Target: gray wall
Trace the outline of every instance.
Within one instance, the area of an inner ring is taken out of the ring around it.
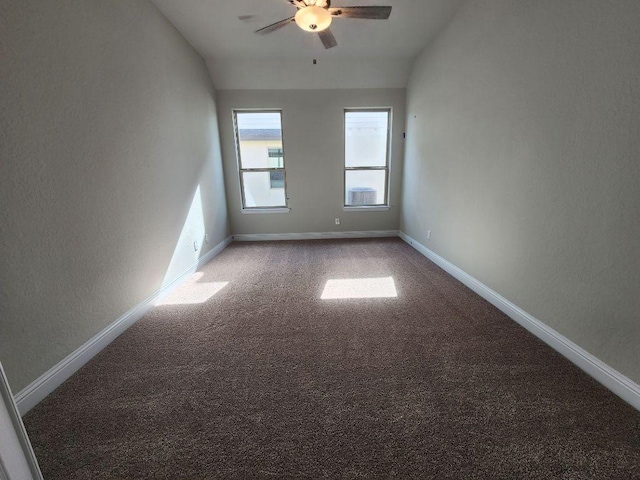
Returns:
[[[171,258],[189,258],[180,252],[191,247],[187,238],[183,246],[177,243],[198,185],[202,199],[205,228],[212,247],[229,234],[222,177],[214,92],[204,61],[148,1],[84,0],[4,0],[0,5],[0,206],[0,357],[15,393],[162,286]]]
[[[214,84],[220,90],[270,90],[299,89],[303,86],[307,89],[372,89],[399,88],[404,89],[410,74],[413,58],[371,58],[364,57],[342,58],[328,54],[335,52],[329,50],[319,54],[316,65],[312,64],[311,57],[316,55],[307,43],[308,53],[302,58],[297,57],[265,58],[256,57],[250,58],[223,58],[207,59]],[[298,32],[294,32],[296,40],[310,38],[297,36]],[[313,38],[313,45],[316,41],[323,48],[317,38]],[[340,47],[346,43],[340,38]]]
[[[399,211],[403,150],[403,136],[405,116],[405,89],[356,89],[328,90],[219,90],[218,108],[229,213],[234,234],[288,233],[377,230],[398,230]],[[232,116],[234,108],[263,108],[282,109],[283,135],[290,214],[242,215]],[[391,151],[390,210],[385,212],[343,212],[344,108],[393,107],[393,117]],[[342,218],[340,227],[333,224],[336,217]]]
[[[532,2],[505,0],[480,0],[469,2],[444,32],[417,60],[408,89],[407,138],[401,229],[636,382],[640,380],[640,134],[640,2],[633,0],[606,2],[599,0],[540,0]],[[426,238],[427,229],[432,231],[431,241]]]

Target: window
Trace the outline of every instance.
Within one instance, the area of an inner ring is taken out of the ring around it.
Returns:
[[[389,151],[390,125],[391,109],[379,109],[345,110],[345,198],[344,203],[345,207],[365,207],[384,206],[388,205]]]
[[[286,180],[282,134],[281,111],[233,111],[236,139],[240,181],[243,209],[263,209],[286,208]]]

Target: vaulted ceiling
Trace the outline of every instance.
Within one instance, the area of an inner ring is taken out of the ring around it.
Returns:
[[[393,6],[389,20],[334,19],[331,29],[339,45],[326,51],[316,34],[302,31],[294,23],[267,35],[259,35],[253,32],[262,27],[295,14],[297,9],[285,0],[152,0],[163,13],[207,61],[215,86],[220,89],[317,88],[365,88],[404,87],[415,57],[451,19],[466,0],[333,0],[332,7],[383,5]],[[253,15],[249,21],[241,21],[239,16]]]

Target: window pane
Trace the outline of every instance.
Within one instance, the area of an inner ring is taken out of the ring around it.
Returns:
[[[281,117],[279,112],[236,112],[237,130],[241,165],[242,169],[282,167],[278,159],[283,157],[283,149],[281,123]],[[279,152],[279,157],[271,158],[270,151]]]
[[[386,181],[386,174],[385,170],[348,170],[345,178],[346,186],[346,192],[345,205],[349,206],[370,205],[381,205],[385,203]]]
[[[364,166],[383,167],[387,164],[387,144],[389,112],[374,112],[361,111],[357,112],[346,112],[345,117],[345,167],[360,167]]]
[[[282,172],[243,172],[242,177],[246,208],[257,207],[286,207],[284,188],[284,176],[283,174],[281,186],[274,188],[272,187],[271,174],[276,173],[284,173]]]

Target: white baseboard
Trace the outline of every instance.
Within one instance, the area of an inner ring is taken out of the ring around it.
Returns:
[[[403,232],[399,232],[400,237],[419,252],[475,292],[568,359],[607,388],[640,411],[640,385],[620,373],[553,329],[515,305],[505,298],[459,268],[407,235]]]
[[[208,262],[231,243],[233,237],[228,237],[202,256],[173,281],[152,294],[140,303],[125,313],[115,321],[23,389],[14,397],[20,414],[24,415],[47,396],[109,344],[152,309],[159,300],[163,298],[180,285],[200,267]]]
[[[304,240],[327,239],[363,238],[397,237],[400,233],[396,230],[381,230],[379,231],[358,231],[336,232],[317,232],[295,233],[273,234],[237,234],[232,236],[235,241],[266,241],[289,240]]]

